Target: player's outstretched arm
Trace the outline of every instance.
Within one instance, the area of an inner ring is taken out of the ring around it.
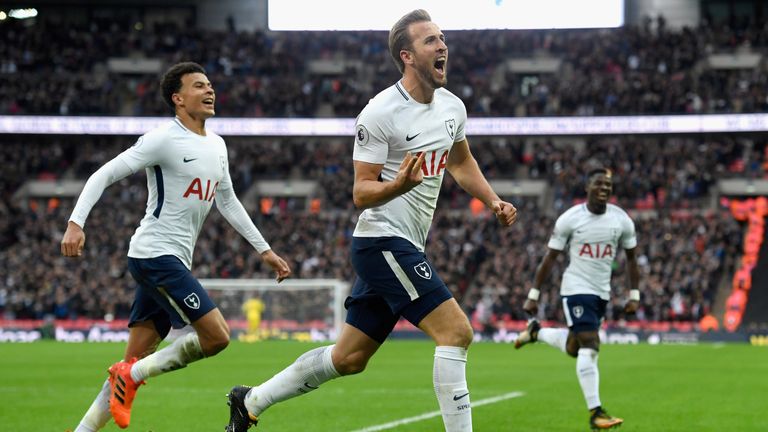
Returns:
[[[275,271],[276,275],[276,279],[278,283],[289,277],[293,273],[286,261],[270,249],[266,251],[261,254],[262,260],[267,264]]]
[[[356,208],[365,209],[382,205],[414,188],[423,181],[423,173],[421,168],[425,158],[425,153],[420,153],[415,156],[408,152],[401,164],[396,178],[391,181],[378,181],[384,165],[374,164],[356,160],[353,162],[355,174],[353,189],[353,200]]]
[[[630,289],[630,297],[624,308],[626,313],[635,313],[639,307],[639,297],[640,299],[639,284],[640,274],[636,254],[636,248],[635,248],[625,250],[627,257],[628,274]]]
[[[223,188],[216,196],[217,207],[226,220],[260,253],[262,260],[270,266],[276,273],[276,281],[280,282],[290,276],[292,272],[286,261],[275,253],[273,251],[247,213],[242,204],[237,198],[232,188]],[[226,182],[231,185],[231,180]]]
[[[474,197],[482,201],[496,216],[499,222],[505,226],[511,226],[517,219],[517,210],[511,203],[501,200],[491,187],[478,165],[470,150],[468,141],[465,139],[454,143],[449,155],[446,168],[460,186],[467,192]]]
[[[532,316],[536,315],[538,311],[539,289],[550,275],[551,269],[557,257],[561,251],[550,248],[537,269],[534,280],[534,286],[529,292],[528,297],[523,305],[523,309]]]
[[[85,234],[83,229],[78,225],[72,221],[69,221],[61,242],[61,252],[63,256],[70,257],[78,257],[82,255],[82,251],[85,243]]]
[[[69,219],[67,228],[61,242],[61,254],[68,257],[81,257],[85,242],[85,234],[83,230],[86,220],[91,210],[103,193],[105,189],[115,182],[130,175],[132,171],[128,165],[117,156],[105,164],[90,176],[86,182]]]

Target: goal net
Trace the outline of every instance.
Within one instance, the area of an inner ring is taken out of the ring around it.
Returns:
[[[278,284],[274,279],[201,279],[200,282],[220,309],[230,325],[234,338],[242,340],[277,339],[290,339],[310,341],[334,340],[341,330],[345,317],[344,301],[349,292],[349,283],[335,279],[287,279]]]

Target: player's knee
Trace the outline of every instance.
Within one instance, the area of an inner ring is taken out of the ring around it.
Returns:
[[[578,349],[579,349],[578,345],[567,345],[566,348],[566,353],[570,356],[574,358],[578,357]]]
[[[474,337],[474,332],[470,324],[467,322],[463,329],[459,332],[458,345],[453,346],[459,346],[464,348],[468,348],[473,341]]]
[[[334,366],[340,375],[351,375],[360,373],[365,370],[369,358],[362,352],[358,351],[350,354],[344,355],[339,357],[333,356],[333,360]]]
[[[572,332],[570,332],[566,341],[566,353],[570,356],[575,358],[577,357],[580,346],[578,341]]]
[[[473,330],[469,322],[467,322],[456,326],[441,336],[440,334],[436,340],[437,345],[442,346],[450,346],[466,348],[472,343],[474,336]]]
[[[588,348],[593,349],[598,352],[600,343],[598,334],[595,332],[586,332],[577,334],[576,338],[578,342],[578,348]],[[578,349],[575,350],[578,352]]]

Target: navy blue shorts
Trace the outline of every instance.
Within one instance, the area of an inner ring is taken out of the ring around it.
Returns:
[[[607,301],[596,295],[580,294],[579,295],[562,296],[563,307],[564,313],[568,327],[575,333],[586,331],[596,331],[599,329],[606,312]]]
[[[396,237],[381,237],[375,238],[353,237],[351,251],[351,261],[357,277],[350,296],[345,300],[345,306],[348,310],[346,322],[359,329],[379,343],[383,343],[401,316],[417,326],[424,317],[452,296],[446,285],[439,277],[424,253],[420,251],[409,241]]]
[[[181,328],[194,322],[216,307],[203,287],[184,264],[175,256],[166,255],[160,257],[144,259],[128,257],[128,268],[138,285],[132,306],[129,322],[129,327],[138,322],[152,320],[158,332],[163,337],[169,332],[170,328]]]

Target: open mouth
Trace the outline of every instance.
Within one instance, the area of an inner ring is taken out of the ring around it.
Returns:
[[[214,98],[206,98],[202,100],[203,105],[208,106],[206,107],[213,108],[214,106]]]
[[[446,57],[440,57],[435,61],[434,66],[435,70],[441,75],[445,75]]]

